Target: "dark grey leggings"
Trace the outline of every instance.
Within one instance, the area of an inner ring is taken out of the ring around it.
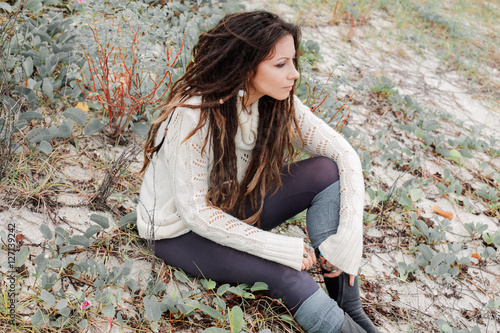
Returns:
[[[190,232],[177,238],[157,240],[155,244],[155,254],[169,265],[180,268],[190,275],[202,277],[223,283],[243,283],[251,285],[256,282],[264,282],[270,287],[266,294],[273,298],[281,298],[293,314],[304,301],[320,287],[306,271],[299,271],[283,265],[254,256],[250,254],[217,244],[194,233]],[[311,206],[314,197],[339,179],[337,165],[328,158],[318,157],[298,162],[284,168],[282,175],[282,185],[276,194],[266,196],[261,219],[261,229],[270,230]],[[247,203],[247,212],[251,206]]]

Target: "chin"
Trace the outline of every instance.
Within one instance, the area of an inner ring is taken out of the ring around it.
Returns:
[[[290,96],[290,94],[286,94],[286,95],[275,96],[271,96],[277,100],[283,101],[284,100],[288,99]]]

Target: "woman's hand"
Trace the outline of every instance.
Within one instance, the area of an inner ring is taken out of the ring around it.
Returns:
[[[313,266],[316,261],[316,258],[314,252],[307,247],[305,243],[304,244],[304,248],[302,264],[302,270],[308,270]]]
[[[342,271],[328,262],[321,254],[320,257],[320,261],[321,267],[327,272],[323,275],[328,278],[333,278],[338,277],[341,273],[342,275]],[[354,275],[349,275],[349,285],[352,286],[354,285],[355,277]]]

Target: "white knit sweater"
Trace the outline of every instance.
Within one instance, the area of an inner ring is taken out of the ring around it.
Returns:
[[[199,117],[199,109],[176,108],[166,131],[167,120],[162,124],[155,139],[157,145],[166,134],[164,143],[147,168],[141,189],[137,223],[140,237],[160,239],[177,237],[191,231],[217,243],[300,270],[303,257],[303,239],[281,235],[251,226],[220,210],[207,205],[205,199],[209,186],[209,181],[213,157],[209,146],[202,152],[207,126],[198,131],[188,140],[184,140],[197,124]],[[324,241],[320,246],[320,251],[326,259],[346,273],[357,275],[362,253],[362,245],[364,185],[360,160],[355,151],[344,138],[323,121],[317,117],[295,97],[294,101],[298,124],[304,140],[304,146],[298,135],[293,142],[294,147],[313,156],[326,156],[335,161],[339,168],[341,192],[340,221],[337,233]],[[236,146],[238,181],[242,181],[249,164],[256,139],[259,116],[257,102],[250,107],[250,112],[242,112],[240,106],[238,112],[240,126],[236,136]],[[188,104],[200,104],[200,98],[192,98]]]

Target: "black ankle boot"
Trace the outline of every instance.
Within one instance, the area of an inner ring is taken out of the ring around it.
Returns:
[[[361,304],[358,281],[356,276],[353,287],[349,285],[349,275],[343,272],[340,276],[333,278],[324,277],[325,284],[330,297],[334,299],[341,308],[358,324],[368,333],[377,332],[378,331],[364,311]]]

